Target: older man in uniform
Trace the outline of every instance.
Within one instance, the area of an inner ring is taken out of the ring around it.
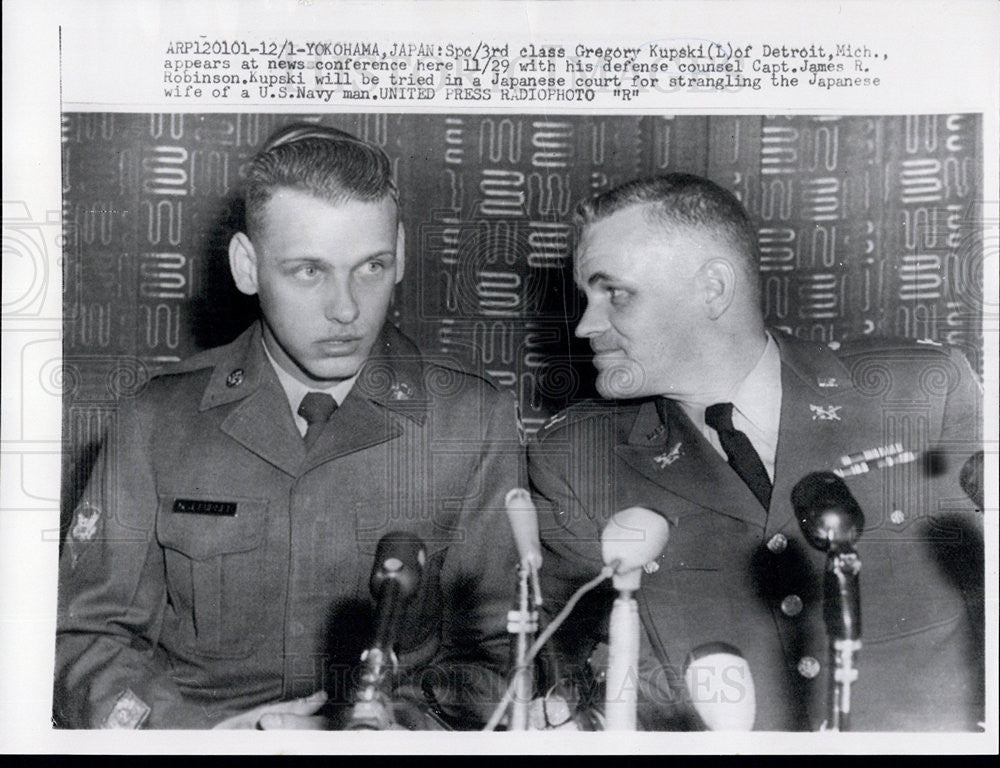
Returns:
[[[699,692],[681,684],[685,659],[693,649],[720,642],[737,647],[748,662],[756,687],[756,729],[816,730],[827,720],[828,664],[822,586],[825,555],[807,545],[790,501],[791,490],[806,474],[826,470],[841,475],[866,516],[859,542],[863,647],[858,658],[859,678],[853,688],[853,728],[871,730],[972,730],[983,717],[982,642],[983,581],[981,519],[958,481],[965,460],[980,449],[981,388],[963,355],[937,344],[900,341],[821,344],[801,341],[766,327],[762,316],[754,233],[744,209],[731,194],[701,177],[673,174],[626,184],[582,204],[576,217],[581,230],[574,276],[588,303],[575,333],[591,342],[601,402],[579,404],[553,418],[529,449],[529,474],[540,509],[550,603],[556,604],[600,569],[600,534],[615,511],[641,505],[667,518],[671,537],[660,557],[647,565],[638,601],[644,630],[640,669],[640,723],[651,730],[701,726],[690,705]],[[559,643],[570,664],[600,666],[610,597],[605,592],[577,610]],[[728,694],[736,705],[749,688],[733,666]]]
[[[407,689],[440,719],[470,726],[486,716],[508,658],[504,619],[513,599],[515,551],[503,510],[504,493],[517,484],[522,462],[513,402],[488,381],[447,361],[428,360],[386,317],[395,285],[403,278],[403,233],[389,160],[379,148],[334,129],[302,124],[277,132],[248,167],[246,195],[247,229],[231,238],[230,269],[240,291],[258,297],[262,318],[229,345],[203,352],[153,378],[140,396],[123,402],[69,531],[61,565],[55,700],[56,720],[69,727],[327,727],[337,711],[324,703],[351,703],[350,674],[372,632],[369,581],[377,542],[390,530],[414,533],[427,547],[421,589],[409,606],[396,648]]]

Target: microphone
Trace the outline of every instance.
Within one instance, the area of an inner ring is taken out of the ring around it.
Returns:
[[[613,603],[609,626],[609,653],[606,677],[606,693],[605,706],[606,730],[637,730],[637,682],[640,634],[638,605],[632,594],[639,588],[642,566],[656,558],[666,545],[669,537],[669,527],[665,518],[647,508],[631,507],[614,514],[602,533],[602,557],[607,567],[613,570],[613,583],[619,594]]]
[[[402,621],[406,605],[419,588],[427,553],[421,540],[412,534],[404,532],[389,532],[379,541],[369,585],[375,604],[375,628],[372,643],[362,655],[363,669],[353,708],[347,726],[347,730],[385,730],[393,727],[394,722],[388,702],[386,679],[390,666],[389,662],[394,663],[393,649]]]
[[[978,510],[982,511],[984,507],[983,475],[984,471],[984,451],[980,450],[968,457],[960,470],[959,481],[962,489]]]
[[[642,567],[657,557],[664,549],[669,537],[669,528],[666,518],[644,507],[630,507],[613,514],[602,533],[602,558],[605,564],[613,569],[615,589],[633,591],[638,589]]]
[[[536,570],[542,566],[542,559],[537,512],[528,491],[523,488],[513,488],[505,496],[505,508],[515,539],[516,545],[522,564]]]
[[[508,631],[516,638],[512,650],[515,657],[514,668],[516,688],[510,712],[509,730],[516,731],[529,729],[530,706],[534,685],[534,672],[525,662],[530,641],[538,627],[538,608],[542,602],[538,574],[542,559],[538,527],[537,511],[528,492],[522,488],[513,488],[505,495],[505,508],[514,536],[520,558],[519,577],[519,598],[517,610],[508,612]],[[534,589],[534,611],[529,606],[529,580]]]
[[[834,731],[846,731],[850,729],[851,685],[859,675],[854,666],[854,655],[861,647],[861,615],[859,577],[861,563],[853,545],[864,529],[864,518],[860,507],[841,478],[830,472],[817,472],[806,476],[792,489],[791,500],[803,534],[812,546],[828,554],[824,575],[824,617],[832,656],[829,726]]]
[[[748,663],[738,649],[726,643],[715,642],[701,645],[692,650],[685,661],[684,678],[692,703],[708,730],[715,731],[750,731],[753,727],[756,709],[756,696],[753,678]]]
[[[838,551],[845,548],[850,548],[863,531],[864,517],[858,504],[841,478],[831,472],[815,472],[806,476],[795,485],[791,494],[791,501],[802,532],[810,544],[821,551]]]

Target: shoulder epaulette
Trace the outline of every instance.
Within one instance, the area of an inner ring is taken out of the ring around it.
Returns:
[[[921,350],[921,354],[936,353],[947,356],[949,347],[939,342],[929,339],[916,340],[896,337],[891,338],[881,337],[862,337],[842,342],[830,342],[826,345],[836,353],[838,357],[845,358],[862,355],[881,354],[889,354]]]
[[[568,426],[582,422],[597,416],[612,414],[619,405],[613,401],[587,400],[575,404],[557,413],[548,419],[536,433],[536,439],[540,440]]]

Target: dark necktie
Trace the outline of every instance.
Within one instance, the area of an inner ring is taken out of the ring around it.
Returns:
[[[729,464],[751,490],[765,509],[769,508],[772,486],[763,462],[745,433],[734,428],[732,419],[733,403],[719,403],[707,407],[705,414],[705,423],[717,431],[721,445],[727,456]]]
[[[309,392],[303,397],[297,413],[308,422],[308,427],[304,437],[307,450],[312,447],[328,420],[337,407],[337,403],[330,394],[319,392]]]

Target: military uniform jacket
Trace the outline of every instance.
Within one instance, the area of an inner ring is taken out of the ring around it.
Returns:
[[[699,727],[680,674],[688,652],[704,644],[723,641],[743,651],[756,685],[757,730],[817,730],[827,717],[828,642],[822,613],[825,554],[807,545],[790,502],[791,489],[805,474],[826,470],[840,473],[865,514],[865,529],[859,541],[862,644],[857,660],[860,675],[852,690],[853,730],[972,730],[983,717],[983,574],[982,519],[958,484],[960,468],[969,455],[980,448],[981,389],[965,358],[957,351],[907,342],[867,343],[853,347],[801,342],[777,333],[782,362],[782,400],[773,492],[767,511],[675,403],[667,400],[659,415],[655,400],[580,404],[554,417],[529,449],[529,474],[540,509],[548,600],[557,609],[573,588],[600,570],[600,534],[613,512],[635,505],[651,508],[669,519],[671,537],[662,556],[648,567],[637,599],[644,628],[640,720],[647,728]],[[611,596],[606,593],[580,605],[560,641],[568,664],[583,664],[602,635]],[[733,677],[732,695],[740,696],[741,682]]]
[[[326,687],[332,699],[350,700],[351,672],[371,635],[370,573],[378,540],[389,531],[411,531],[423,539],[428,555],[420,592],[411,602],[397,648],[402,670],[431,669],[429,689],[458,714],[469,697],[496,701],[499,694],[475,692],[509,661],[504,619],[514,600],[516,556],[502,501],[523,470],[513,402],[486,380],[446,363],[429,362],[402,333],[387,324],[353,388],[308,453],[294,422],[286,397],[262,349],[260,325],[256,324],[232,343],[203,353],[151,380],[141,395],[123,402],[70,528],[61,561],[55,702],[57,720],[70,727],[208,727],[228,716],[267,702],[302,696]]]

